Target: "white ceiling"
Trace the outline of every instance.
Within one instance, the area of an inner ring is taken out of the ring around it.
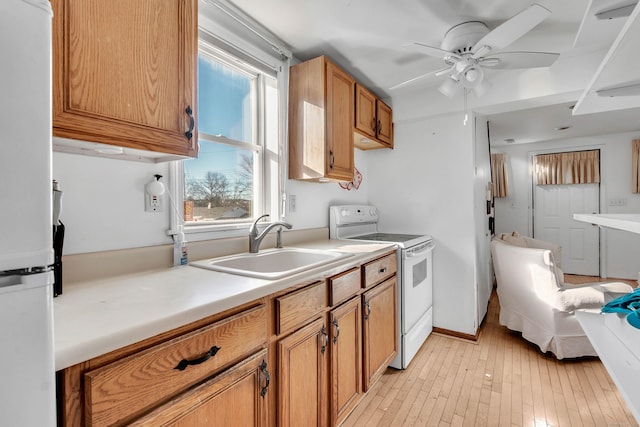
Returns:
[[[403,81],[443,67],[441,60],[413,52],[400,46],[408,43],[417,42],[439,47],[443,36],[450,27],[470,19],[484,21],[491,30],[530,5],[532,0],[262,0],[230,0],[237,6],[276,35],[288,45],[297,59],[304,60],[325,54],[331,58],[360,82],[384,98],[392,98],[407,91],[435,89],[441,80],[437,78],[424,79],[418,85],[392,91],[388,88]],[[624,23],[626,18],[600,22],[592,17],[593,13],[618,4],[628,4],[630,0],[538,0],[537,2],[552,12],[550,17],[502,51],[527,51],[555,52],[566,57],[601,51],[603,56],[614,41]],[[594,127],[593,115],[571,117],[570,111],[565,104],[551,109],[539,108],[520,113],[497,114],[490,117],[496,142],[512,137],[517,143],[586,135],[606,129],[611,133],[640,129],[638,111],[608,112],[605,120],[597,120],[600,124]],[[496,84],[504,73],[519,73],[515,70],[491,70],[490,79]],[[564,126],[568,123],[573,127],[560,136],[552,132],[555,127]]]
[[[515,111],[488,116],[491,145],[496,146],[507,145],[506,139],[513,139],[515,143],[533,143],[560,139],[602,135],[626,132],[632,132],[640,130],[640,109],[634,109],[602,112],[596,114],[572,115],[572,108],[576,102],[572,102],[548,106]]]

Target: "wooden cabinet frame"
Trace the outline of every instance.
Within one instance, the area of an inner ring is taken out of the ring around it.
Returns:
[[[230,357],[204,374],[193,372],[194,377],[177,386],[172,383],[168,392],[159,392],[157,401],[147,403],[122,417],[113,417],[107,412],[105,425],[138,422],[142,425],[170,425],[172,421],[182,419],[186,407],[203,414],[219,413],[208,402],[222,402],[234,393],[240,393],[242,402],[256,402],[250,413],[256,415],[256,425],[294,425],[299,422],[309,425],[336,425],[342,422],[362,399],[365,387],[369,388],[385,371],[397,350],[395,251],[391,251],[362,264],[319,280],[312,280],[76,365],[58,372],[59,396],[59,425],[63,427],[91,425],[91,400],[84,398],[92,387],[102,387],[95,380],[106,379],[108,384],[129,360],[140,361],[144,375],[158,368],[175,366],[174,348],[191,347],[201,349],[204,337],[217,328],[225,339],[247,339]],[[270,374],[268,391],[263,398],[255,392],[267,385],[266,375],[261,368],[263,360]],[[161,352],[165,357],[157,357],[158,365],[146,363],[145,356]],[[264,326],[265,340],[256,336],[256,322]],[[112,387],[114,403],[121,392]],[[225,349],[237,348],[230,344],[224,344]],[[230,395],[224,393],[238,386]]]
[[[195,119],[197,103],[196,83],[197,57],[197,0],[177,0],[166,4],[162,2],[115,0],[107,2],[88,2],[84,0],[52,0],[53,14],[53,136],[192,157],[197,156],[197,134]],[[190,129],[193,137],[188,138],[185,133]],[[116,8],[123,13],[111,13]]]
[[[330,312],[331,377],[331,425],[337,425],[342,422],[358,402],[362,394],[362,338],[361,309],[360,298],[356,296]]]
[[[353,131],[354,79],[327,58],[322,56],[291,67],[289,85],[289,178],[294,179],[314,181],[352,181],[354,172]]]
[[[393,128],[392,109],[375,95],[367,89],[357,83],[355,85],[355,111],[354,134],[354,145],[358,148],[365,150],[380,148],[393,148]]]

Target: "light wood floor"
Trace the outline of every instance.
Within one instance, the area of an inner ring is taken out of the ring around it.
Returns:
[[[604,367],[598,358],[583,358],[559,361],[551,355],[542,354],[539,349],[498,323],[499,303],[495,291],[491,298],[487,315],[476,343],[437,334],[431,334],[409,367],[404,372],[390,368],[345,421],[342,426],[565,426],[638,426]],[[564,281],[572,283],[587,283],[598,279],[567,276]]]

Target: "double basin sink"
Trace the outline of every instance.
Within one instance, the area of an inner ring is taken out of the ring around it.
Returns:
[[[191,262],[190,265],[211,270],[262,279],[273,280],[278,279],[340,260],[354,255],[327,250],[320,250],[297,248],[283,248],[281,249],[269,249],[254,253],[244,253],[199,261]]]

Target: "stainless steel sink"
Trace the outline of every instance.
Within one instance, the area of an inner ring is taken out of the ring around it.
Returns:
[[[193,262],[190,265],[211,270],[264,279],[272,280],[281,278],[352,256],[352,254],[331,251],[296,248],[285,248],[281,249],[270,249],[255,253],[245,253]]]

